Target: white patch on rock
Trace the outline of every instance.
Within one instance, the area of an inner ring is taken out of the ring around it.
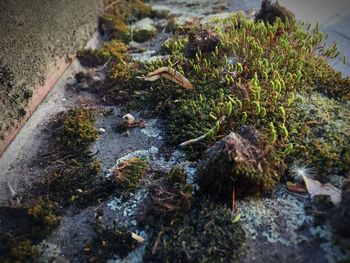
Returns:
[[[156,31],[157,33],[157,28],[155,27],[155,23],[152,19],[147,17],[147,18],[142,19],[138,21],[134,24],[131,27],[132,32],[137,32],[143,30],[155,33]]]
[[[148,121],[147,122],[145,128],[140,131],[149,137],[157,138],[157,139],[161,140],[162,138],[161,134],[161,130],[155,126],[157,121],[157,119],[152,119]]]
[[[113,167],[110,169],[109,170],[106,176],[108,177],[112,175],[113,170],[114,170],[123,162],[132,158],[144,158],[148,160],[149,161],[151,161],[155,159],[157,154],[158,154],[159,150],[157,147],[153,146],[146,150],[137,150],[129,153],[118,159]]]

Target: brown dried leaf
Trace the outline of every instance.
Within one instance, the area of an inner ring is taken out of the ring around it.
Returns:
[[[330,196],[331,200],[334,205],[339,205],[341,200],[341,190],[328,183],[324,184],[323,184],[316,180],[309,178],[308,177],[303,175],[303,178],[307,189],[312,198],[315,196],[320,195],[325,195]]]
[[[147,81],[154,81],[160,78],[164,78],[172,81],[184,88],[187,89],[193,89],[193,86],[191,82],[180,73],[174,69],[169,67],[162,67],[150,73],[144,78]]]
[[[305,186],[298,184],[290,182],[287,182],[286,185],[288,190],[295,193],[307,193],[307,188],[306,190]]]

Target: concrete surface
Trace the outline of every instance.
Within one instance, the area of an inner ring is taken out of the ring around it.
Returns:
[[[334,68],[342,72],[346,76],[350,76],[350,1],[346,0],[304,0],[279,0],[279,3],[289,9],[295,14],[297,18],[314,25],[318,22],[322,32],[329,33],[329,42],[337,41],[341,54],[338,59],[331,63],[334,67]],[[343,60],[343,55],[346,55],[348,61],[344,65]]]

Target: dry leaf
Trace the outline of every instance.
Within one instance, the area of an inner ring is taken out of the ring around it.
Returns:
[[[147,81],[154,81],[160,78],[164,78],[172,81],[186,89],[193,89],[193,86],[191,82],[187,79],[180,73],[174,69],[169,67],[162,67],[150,73],[145,77],[143,78]]]
[[[288,181],[286,185],[288,190],[295,193],[307,193],[307,188],[306,190],[305,186],[298,184],[290,182],[289,183]]]
[[[325,195],[330,196],[330,198],[332,202],[336,206],[340,204],[341,198],[341,190],[328,183],[324,184],[323,184],[316,180],[306,177],[308,176],[302,175],[303,178],[307,189],[312,198],[317,195]]]

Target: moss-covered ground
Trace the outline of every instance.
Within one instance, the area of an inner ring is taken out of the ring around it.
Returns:
[[[150,7],[139,0],[125,1],[105,1],[105,14],[100,20],[99,31],[108,41],[98,50],[79,50],[78,57],[84,65],[96,68],[90,72],[103,70],[105,78],[94,82],[89,88],[103,104],[123,106],[126,111],[133,110],[147,111],[147,116],[161,118],[165,145],[162,153],[181,147],[189,160],[199,163],[198,170],[192,179],[182,166],[158,167],[152,158],[134,157],[124,159],[110,171],[109,176],[101,177],[100,164],[91,146],[100,137],[96,126],[96,112],[93,108],[80,107],[59,114],[51,123],[50,149],[42,153],[40,160],[45,168],[44,181],[37,188],[40,193],[32,203],[16,212],[24,214],[26,219],[42,225],[40,238],[35,238],[30,233],[14,234],[6,238],[7,253],[5,259],[12,263],[18,260],[34,260],[38,255],[35,245],[58,226],[66,208],[77,213],[91,205],[96,205],[93,218],[94,236],[79,253],[80,257],[92,262],[105,262],[115,256],[122,258],[143,245],[145,262],[237,262],[245,255],[247,238],[240,215],[234,210],[235,199],[270,194],[283,179],[291,180],[288,168],[296,164],[313,167],[316,179],[327,182],[335,175],[344,177],[349,172],[350,156],[350,103],[350,79],[333,70],[328,62],[339,55],[336,45],[327,43],[327,37],[315,27],[295,21],[292,15],[284,10],[273,17],[266,18],[260,13],[255,20],[247,17],[242,13],[236,13],[224,19],[216,19],[206,24],[190,24],[178,28],[169,17],[172,33],[158,53],[163,57],[147,62],[133,61],[128,43],[131,39],[142,41],[131,34],[128,24],[144,17],[151,16],[161,19],[165,17],[152,11]],[[136,196],[139,190],[146,192],[137,205],[137,211],[123,210],[125,221],[131,212],[135,221],[131,228],[144,230],[147,234],[147,242],[139,244],[132,237],[132,233],[117,220],[105,225],[104,202],[112,196],[119,196],[118,209]],[[194,87],[188,88],[180,81],[175,82],[162,77],[166,74],[185,77]],[[148,74],[162,68],[162,75],[154,82]]]

